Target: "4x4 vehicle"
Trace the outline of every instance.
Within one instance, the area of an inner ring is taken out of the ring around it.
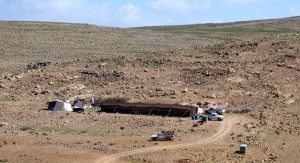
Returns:
[[[201,116],[207,116],[208,118],[208,120],[215,120],[222,121],[224,118],[225,117],[216,113],[207,113],[209,114],[204,114]]]
[[[225,109],[221,107],[212,107],[206,110],[205,111],[206,114],[217,113],[220,115],[222,115],[225,111]]]
[[[175,138],[174,133],[174,131],[159,131],[157,134],[153,135],[150,137],[152,141],[160,140],[164,140],[169,141],[174,139]]]

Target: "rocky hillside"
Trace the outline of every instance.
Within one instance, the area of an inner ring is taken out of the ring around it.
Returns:
[[[21,101],[30,99],[41,103],[54,98],[67,99],[79,94],[89,94],[99,97],[125,97],[132,101],[164,102],[173,103],[185,101],[193,103],[204,101],[228,101],[233,108],[281,107],[299,102],[298,90],[299,86],[299,35],[296,31],[295,25],[286,33],[261,33],[259,38],[240,40],[233,39],[229,41],[211,40],[198,37],[194,34],[190,33],[173,34],[150,29],[124,29],[100,27],[88,25],[75,24],[14,22],[0,22],[2,47],[0,53],[1,59],[1,72],[0,81],[2,90],[0,95],[1,101]],[[245,30],[266,24],[270,30],[281,29],[281,25],[287,25],[281,21],[291,22],[295,24],[300,23],[299,18],[292,19],[229,24],[211,25],[214,30],[221,29],[226,29],[230,26],[237,26]],[[188,27],[190,31],[201,32],[201,28],[195,28]],[[171,30],[179,27],[162,27]],[[257,32],[249,30],[250,33],[257,34]],[[231,34],[241,33],[232,31]]]
[[[299,116],[300,96],[300,17],[284,19],[218,24],[135,28],[129,29],[111,28],[80,24],[28,22],[0,22],[0,118],[0,154],[0,162],[42,162],[46,160],[54,162],[67,162],[71,160],[76,162],[101,160],[120,159],[130,162],[164,162],[184,159],[199,162],[232,160],[234,162],[263,162],[273,160],[281,162],[297,162],[299,155],[300,120]],[[47,101],[55,99],[67,100],[73,99],[77,96],[94,97],[101,100],[111,98],[125,99],[131,102],[164,103],[180,103],[229,102],[224,122],[211,122],[203,126],[193,127],[195,122],[185,118],[127,115],[100,113],[94,108],[82,114],[60,112],[56,113],[45,111]],[[177,140],[173,142],[148,142],[149,135],[164,128],[176,129]],[[240,143],[248,143],[250,152],[244,156],[234,152]],[[195,146],[193,142],[198,142],[202,146]],[[209,147],[204,143],[211,143]]]

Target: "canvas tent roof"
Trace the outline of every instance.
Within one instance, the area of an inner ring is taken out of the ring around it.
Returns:
[[[57,111],[71,111],[69,112],[73,111],[71,104],[67,102],[64,102],[60,100],[51,100],[53,101],[48,101],[48,110]]]
[[[85,104],[81,101],[83,100],[77,99],[74,103],[74,108],[84,108],[85,106]]]

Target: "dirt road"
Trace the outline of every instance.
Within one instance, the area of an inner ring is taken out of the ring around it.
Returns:
[[[187,143],[183,143],[171,145],[156,146],[147,148],[129,151],[123,152],[117,154],[109,155],[111,156],[102,157],[95,162],[98,163],[111,163],[118,162],[117,160],[122,157],[135,154],[145,153],[157,151],[167,149],[172,150],[174,149],[192,147],[200,144],[204,144],[212,142],[222,138],[228,134],[232,129],[232,128],[237,121],[238,121],[238,117],[234,116],[228,116],[224,121],[220,122],[221,124],[218,130],[215,134],[208,138],[199,140],[197,143],[193,142]]]

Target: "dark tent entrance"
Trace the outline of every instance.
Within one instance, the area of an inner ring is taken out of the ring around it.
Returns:
[[[100,105],[101,107],[101,112],[116,113],[131,114],[152,115],[169,116],[184,117],[188,117],[192,115],[197,113],[197,108],[194,106],[171,105],[165,104],[152,104],[136,103],[116,102],[107,102]]]

